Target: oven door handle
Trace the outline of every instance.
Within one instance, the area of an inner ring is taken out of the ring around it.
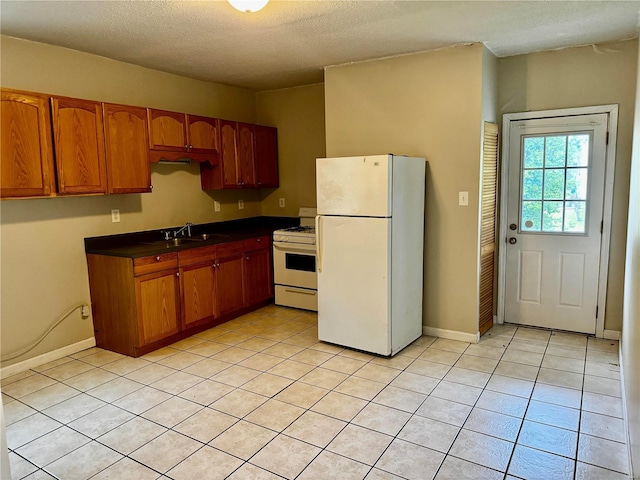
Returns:
[[[317,270],[318,274],[322,272],[322,233],[320,228],[321,224],[321,216],[317,215],[315,218],[316,243],[316,252]]]
[[[273,247],[278,250],[286,252],[294,252],[307,254],[312,256],[315,252],[315,248],[311,245],[308,247],[298,247],[294,246],[290,243],[273,242]]]

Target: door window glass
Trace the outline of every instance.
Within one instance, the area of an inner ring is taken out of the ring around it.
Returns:
[[[582,234],[586,233],[586,226],[588,195],[588,174],[591,137],[591,133],[574,133],[570,134],[558,134],[523,137],[522,150],[522,159],[520,210],[520,231],[525,232],[566,233]]]

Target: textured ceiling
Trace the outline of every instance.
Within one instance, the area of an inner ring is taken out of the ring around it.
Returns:
[[[635,37],[640,0],[630,1],[421,1],[359,0],[324,1],[308,0],[286,1],[273,0],[260,12],[249,14],[239,12],[223,0],[194,1],[0,1],[1,34],[62,46],[189,77],[246,88],[259,91],[322,82],[324,66],[433,49],[450,45],[483,42],[497,57]]]

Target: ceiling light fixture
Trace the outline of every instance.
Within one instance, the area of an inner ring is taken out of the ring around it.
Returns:
[[[269,0],[227,0],[232,6],[238,10],[243,12],[250,13],[256,12],[262,9],[267,4]]]

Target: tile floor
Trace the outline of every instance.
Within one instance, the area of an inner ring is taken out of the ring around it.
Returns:
[[[137,359],[93,348],[2,380],[2,389],[12,472],[15,479],[235,479],[476,479],[624,479],[628,469],[620,394],[617,342],[509,325],[495,326],[477,345],[424,336],[390,360],[318,342],[316,314],[272,305]]]

